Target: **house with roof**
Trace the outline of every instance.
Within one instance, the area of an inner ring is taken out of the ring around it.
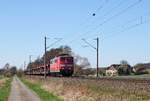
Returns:
[[[107,68],[106,71],[106,76],[114,76],[118,75],[118,71],[120,64],[113,64]]]

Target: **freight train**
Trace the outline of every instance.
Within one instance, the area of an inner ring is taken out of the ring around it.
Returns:
[[[74,58],[71,56],[67,54],[61,54],[59,55],[54,58],[50,60],[48,64],[46,64],[46,73],[47,75],[58,76],[56,75],[65,76],[72,76],[74,71]],[[45,71],[44,70],[45,66],[44,65],[40,65],[42,66],[39,66],[35,68],[28,68],[25,72],[25,74],[30,75],[44,75]]]

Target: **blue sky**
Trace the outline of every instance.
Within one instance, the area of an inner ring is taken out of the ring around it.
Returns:
[[[150,62],[150,49],[149,45],[150,41],[150,28],[149,30],[150,23],[148,22],[150,19],[150,0],[142,0],[140,3],[140,0],[0,0],[0,57],[0,68],[8,61],[11,65],[17,65],[19,68],[25,60],[28,64],[28,59],[29,55],[33,55],[33,60],[37,58],[38,56],[42,56],[44,47],[44,39],[43,41],[45,35],[50,38],[48,41],[48,45],[54,42],[56,37],[59,38],[63,38],[63,40],[59,43],[52,47],[58,47],[61,45],[68,45],[72,48],[75,53],[88,58],[93,67],[96,66],[96,51],[89,47],[85,48],[81,46],[86,44],[80,39],[84,38],[92,44],[96,46],[96,42],[93,39],[99,36],[100,40],[100,66],[107,66],[113,63],[118,63],[122,60],[126,60],[132,65],[143,62]],[[140,24],[139,26],[128,29],[135,24]],[[143,24],[141,24],[141,15],[142,17],[142,22],[146,22]],[[92,12],[96,14],[96,16],[92,16]],[[135,4],[132,8],[129,6]]]

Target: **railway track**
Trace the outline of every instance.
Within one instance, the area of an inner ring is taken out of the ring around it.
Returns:
[[[150,78],[140,78],[126,77],[98,77],[100,78],[92,77],[79,76],[65,77],[59,76],[55,77],[51,76],[47,76],[47,79],[53,78],[60,79],[64,79],[68,80],[66,79],[71,80],[71,79],[74,80],[88,80],[103,81],[111,81],[126,82],[131,82],[142,83],[146,83],[150,84]],[[40,76],[42,75],[38,76],[35,77],[39,77],[44,79],[44,76]]]

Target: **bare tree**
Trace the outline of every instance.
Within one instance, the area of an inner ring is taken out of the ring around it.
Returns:
[[[128,65],[129,64],[127,60],[121,60],[120,63],[122,65]]]

